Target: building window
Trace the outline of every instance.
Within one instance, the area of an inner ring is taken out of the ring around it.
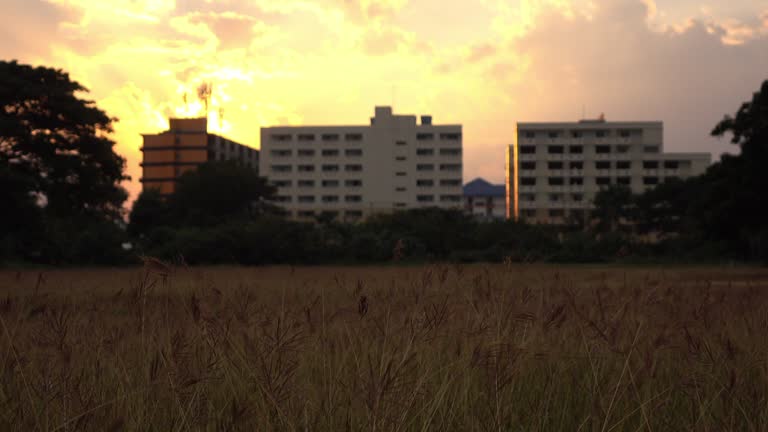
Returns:
[[[325,172],[334,172],[339,171],[339,166],[337,165],[322,165],[322,171]]]
[[[297,185],[298,183],[298,187],[303,188],[314,187],[315,185],[315,181],[313,180],[298,180]]]
[[[564,185],[564,178],[560,177],[552,177],[548,178],[548,184],[551,186],[560,186]]]
[[[550,202],[558,202],[562,200],[562,195],[560,194],[549,194],[548,197]]]
[[[608,134],[608,132],[603,130],[598,130],[595,135],[597,136],[595,137],[601,138],[606,137]]]
[[[417,170],[420,171],[433,171],[434,169],[434,165],[432,164],[417,164]]]
[[[401,177],[406,176],[406,172],[396,172],[396,176]]]
[[[521,177],[520,180],[520,184],[523,186],[535,186],[536,184],[536,178],[532,177]]]
[[[271,184],[276,187],[291,187],[292,183],[291,180],[273,180],[275,181],[271,181]]]
[[[626,145],[620,145],[616,146],[617,153],[624,154],[628,153],[630,149],[630,147]]]
[[[339,155],[339,150],[335,149],[325,149],[321,151],[321,155],[323,156],[330,157],[334,157]]]
[[[623,138],[627,138],[630,137],[631,133],[630,131],[626,130],[622,130],[620,131],[619,132],[619,136]]]
[[[406,188],[404,187],[396,187],[395,190],[397,192],[405,192],[406,190]]]
[[[434,139],[434,134],[430,133],[419,133],[416,135],[416,139],[419,141],[430,141]]]
[[[667,176],[664,178],[664,182],[671,182],[675,181],[680,180],[680,177],[676,176]]]
[[[664,163],[663,165],[665,169],[678,169],[679,167],[679,162],[677,161],[664,161]]]
[[[459,179],[444,179],[440,180],[440,186],[461,186],[461,180]]]
[[[315,136],[312,134],[299,134],[298,137],[298,141],[313,141],[315,140]]]
[[[579,146],[581,145],[577,146],[569,146],[569,153],[572,154],[583,154],[583,146]]]
[[[643,169],[658,169],[659,165],[658,161],[643,161]]]
[[[569,180],[569,184],[578,186],[583,185],[583,178],[579,177],[570,177]]]
[[[462,195],[441,195],[440,197],[440,201],[443,202],[460,202],[462,197],[460,196]]]
[[[321,183],[322,187],[329,188],[334,188],[338,187],[340,183],[339,182],[338,180],[323,180]]]
[[[434,196],[432,195],[417,195],[417,201],[420,202],[433,202],[434,200]]]
[[[292,139],[292,135],[288,134],[272,134],[271,136],[271,140],[273,141],[280,142],[284,142],[291,141]]]
[[[521,170],[535,170],[536,168],[536,162],[534,161],[525,161],[520,163]]]
[[[301,203],[314,203],[315,201],[315,197],[311,195],[301,195],[303,196],[298,196],[298,202]]]
[[[419,187],[430,187],[434,186],[434,180],[428,179],[421,179],[416,181],[416,185]]]
[[[298,167],[298,171],[301,172],[314,172],[315,168],[313,165],[299,165]]]
[[[575,138],[581,138],[582,136],[582,132],[578,131],[573,131],[572,133],[572,137]]]
[[[564,152],[564,146],[548,146],[548,153],[551,154],[563,154]]]
[[[297,211],[297,216],[300,217],[305,218],[309,218],[314,217],[314,211],[308,210]]]
[[[346,195],[345,198],[345,202],[361,202],[362,200],[362,196],[360,195]]]
[[[281,203],[287,203],[291,202],[292,198],[291,196],[279,195],[275,197],[275,201]]]
[[[610,177],[597,177],[596,179],[596,183],[599,187],[600,186],[610,185]]]
[[[363,137],[363,135],[359,133],[349,133],[345,135],[345,140],[348,141],[362,141]]]
[[[337,134],[322,134],[321,139],[323,140],[321,141],[331,142],[338,141],[339,139],[339,135]]]
[[[441,140],[450,141],[457,141],[461,139],[461,134],[459,133],[442,133],[440,134],[440,138]]]
[[[597,145],[595,148],[596,153],[599,154],[610,154],[611,152],[611,147],[608,145]]]
[[[583,200],[583,194],[573,194],[572,196],[572,200],[575,202],[582,202]]]
[[[627,186],[631,185],[631,178],[629,177],[618,177],[616,183],[619,185]]]
[[[536,215],[536,210],[534,209],[525,209],[521,211],[522,216],[528,218],[534,218]]]
[[[270,154],[273,156],[280,157],[288,157],[292,154],[291,150],[271,150]]]
[[[572,170],[582,170],[583,168],[583,162],[579,161],[573,162],[573,161],[569,163],[569,168]]]
[[[354,218],[358,218],[362,217],[362,211],[358,210],[348,210],[344,212],[346,217]]]
[[[520,146],[520,153],[523,154],[535,154],[536,152],[536,148],[537,147],[528,145],[526,146]]]
[[[272,165],[270,169],[274,172],[291,172],[292,170],[292,166],[290,165]]]
[[[656,185],[660,182],[659,181],[658,177],[643,177],[643,184],[646,185]]]
[[[355,179],[351,180],[345,180],[345,186],[348,187],[361,187],[362,185],[362,180],[358,180]]]
[[[440,164],[440,170],[443,171],[457,171],[461,170],[461,164]]]
[[[407,158],[404,156],[396,156],[396,161],[406,161]]]
[[[321,202],[328,203],[337,202],[339,201],[339,197],[335,195],[323,195],[321,199],[323,201]]]
[[[557,218],[559,218],[564,217],[565,213],[563,209],[550,209],[548,213],[550,217]]]
[[[361,149],[346,149],[345,152],[345,156],[355,157],[359,157],[362,156],[362,152],[363,153]]]
[[[535,194],[520,194],[520,197],[521,201],[528,202],[535,202],[535,198],[536,198]]]
[[[306,157],[310,157],[315,155],[315,150],[309,149],[299,149],[297,153],[299,155],[297,156]]]
[[[623,170],[630,169],[631,167],[631,161],[617,161],[616,164],[616,168],[619,169]]]
[[[528,131],[530,132],[525,132],[525,138],[526,138],[530,139],[535,138],[535,132],[532,132]]]
[[[454,148],[450,149],[442,148],[444,149],[440,149],[440,155],[445,156],[457,156],[461,155],[462,151],[460,148]]]
[[[396,141],[396,145],[399,146],[403,146],[407,145],[407,142],[403,141]]]
[[[358,172],[362,171],[362,165],[358,164],[349,164],[345,165],[345,171],[350,172]]]
[[[611,168],[611,165],[609,161],[599,161],[595,162],[595,168],[599,170],[607,170]]]
[[[420,148],[416,150],[416,154],[419,156],[429,156],[434,155],[434,149],[428,148]]]
[[[559,137],[559,132],[553,131],[552,131],[548,133],[548,137],[554,139]]]
[[[562,162],[556,161],[558,162],[548,162],[548,169],[553,170],[559,170],[563,169],[564,165],[564,163]]]

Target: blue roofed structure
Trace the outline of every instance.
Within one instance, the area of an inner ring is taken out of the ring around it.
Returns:
[[[481,178],[477,178],[464,185],[463,190],[464,208],[466,212],[481,220],[487,221],[505,219],[506,217],[506,188],[504,184],[493,184]]]
[[[477,178],[464,185],[463,190],[464,197],[504,197],[506,193],[505,184],[492,184],[481,178]]]

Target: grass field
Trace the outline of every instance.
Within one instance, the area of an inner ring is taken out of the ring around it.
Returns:
[[[0,271],[0,363],[0,431],[217,431],[222,430],[285,431],[768,431],[768,269],[732,268],[645,268],[490,265],[410,267],[290,268],[177,268],[166,276],[161,269],[44,270]]]

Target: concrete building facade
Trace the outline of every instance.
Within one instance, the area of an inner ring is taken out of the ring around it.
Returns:
[[[481,178],[477,178],[464,185],[463,191],[465,212],[481,220],[487,221],[494,220],[503,220],[506,216],[506,196],[504,184],[492,184]]]
[[[347,126],[282,126],[261,128],[261,146],[260,171],[278,190],[278,204],[294,219],[311,219],[322,214],[346,221],[355,221],[374,213],[425,207],[460,208],[462,204],[462,125],[434,125],[430,116],[422,116],[419,124],[415,115],[393,115],[391,107],[377,107],[369,125]]]
[[[536,223],[566,223],[570,218],[587,216],[595,196],[600,189],[612,185],[626,185],[636,194],[674,178],[682,179],[703,173],[712,161],[709,153],[663,153],[663,122],[608,122],[602,119],[563,123],[518,123],[514,143],[508,147],[506,182],[508,218],[520,218]]]
[[[214,134],[208,133],[207,128],[207,118],[191,118],[177,119],[171,118],[169,130],[156,134],[143,134],[143,145],[141,149],[143,157],[141,164],[143,172],[141,180],[142,188],[157,188],[163,195],[173,194],[176,181],[183,173],[194,169],[199,165],[208,161],[221,160],[236,160],[258,171],[259,151],[250,147],[235,142]]]

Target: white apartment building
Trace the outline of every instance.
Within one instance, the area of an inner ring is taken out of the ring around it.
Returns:
[[[369,125],[347,126],[282,126],[261,128],[260,173],[278,188],[278,203],[293,219],[311,219],[321,214],[348,221],[354,221],[374,213],[426,207],[462,208],[462,125],[433,125],[431,116],[422,116],[419,125],[415,115],[393,115],[391,107],[377,107]]]
[[[707,153],[663,153],[663,122],[608,122],[602,119],[557,123],[518,123],[515,143],[509,146],[507,152],[507,199],[508,217],[520,218],[537,223],[564,224],[570,217],[587,216],[596,194],[600,189],[613,184],[627,185],[636,194],[673,178],[686,178],[703,173],[711,163],[711,155]]]

